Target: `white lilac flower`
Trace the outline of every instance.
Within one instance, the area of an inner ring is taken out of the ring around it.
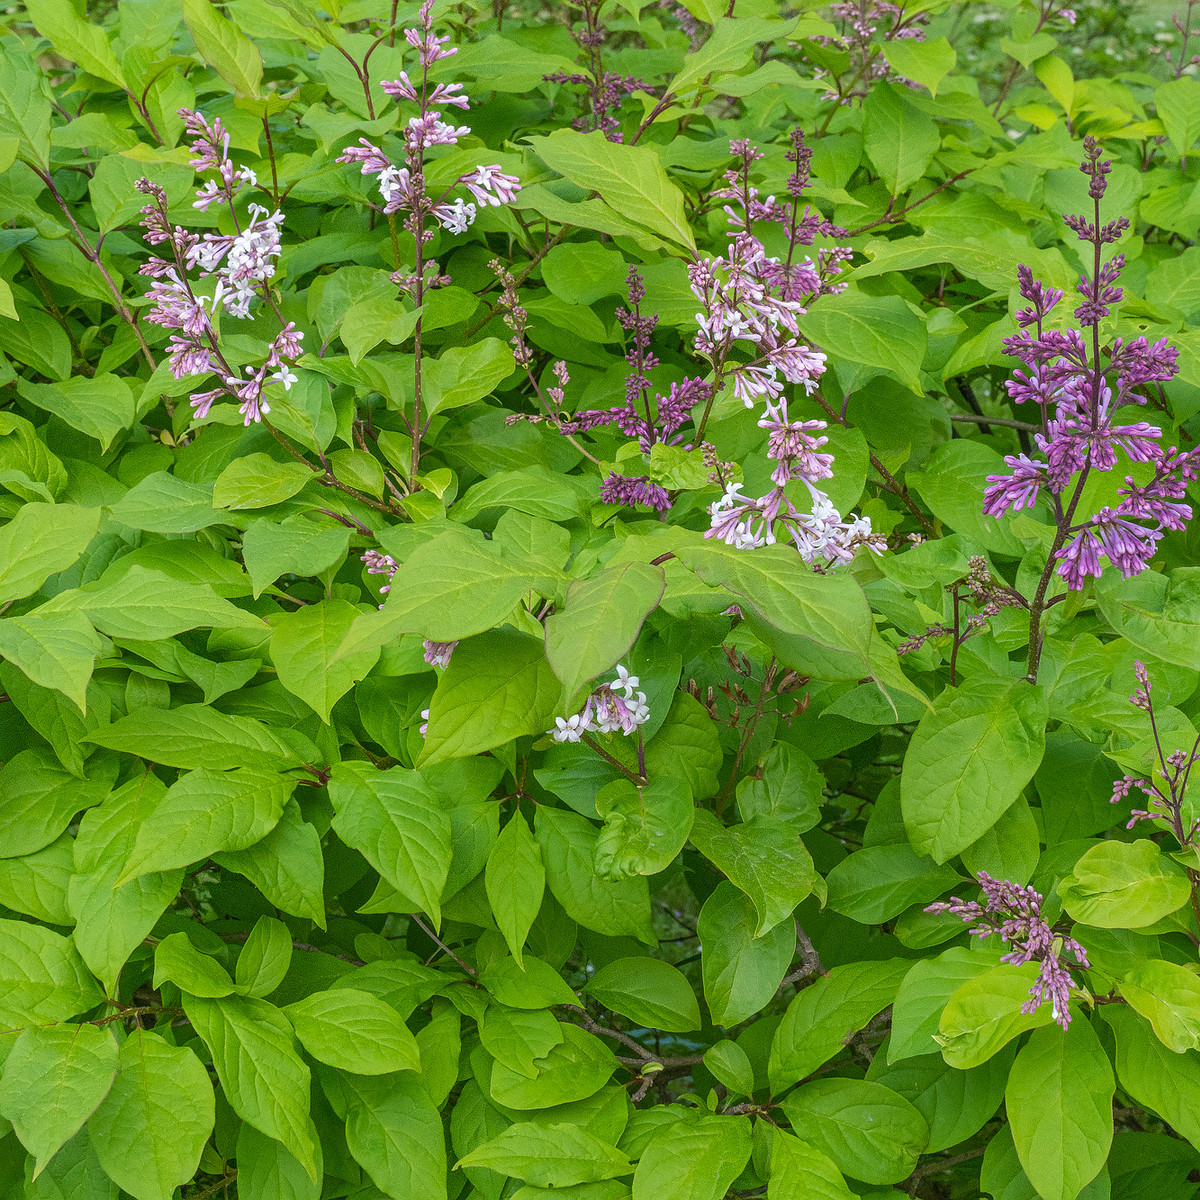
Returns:
[[[476,212],[475,204],[465,201],[461,198],[457,198],[453,203],[438,205],[434,211],[437,218],[444,228],[454,234],[464,233],[475,220]]]

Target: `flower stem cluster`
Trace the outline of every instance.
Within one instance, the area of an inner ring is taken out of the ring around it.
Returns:
[[[1124,217],[1101,224],[1100,209],[1112,163],[1101,159],[1099,144],[1088,137],[1081,170],[1089,177],[1093,217],[1067,216],[1067,223],[1092,249],[1092,271],[1081,276],[1077,289],[1083,300],[1073,311],[1079,328],[1045,329],[1045,322],[1064,294],[1035,280],[1028,266],[1019,267],[1020,292],[1029,304],[1016,315],[1022,332],[1005,340],[1006,351],[1026,364],[1005,386],[1016,404],[1037,404],[1041,414],[1041,429],[1034,438],[1039,456],[1006,456],[1009,475],[989,475],[983,511],[997,519],[1009,511],[1032,506],[1044,492],[1049,498],[1058,530],[1049,564],[1073,591],[1103,572],[1102,557],[1128,577],[1145,570],[1166,530],[1182,530],[1192,511],[1184,499],[1187,484],[1200,476],[1200,452],[1161,447],[1161,429],[1145,421],[1121,421],[1121,409],[1146,402],[1138,388],[1175,377],[1178,352],[1163,339],[1151,345],[1144,336],[1127,342],[1118,337],[1106,351],[1101,346],[1100,323],[1123,298],[1117,283],[1125,258],[1119,254],[1103,262],[1102,247],[1117,241],[1130,224]],[[1089,474],[1116,469],[1123,455],[1127,462],[1150,464],[1154,473],[1142,484],[1127,475],[1119,503],[1085,515],[1077,510]]]
[[[199,113],[184,108],[179,112],[193,138],[191,166],[214,175],[198,192],[194,207],[205,211],[215,203],[225,206],[236,232],[230,235],[206,233],[201,237],[171,223],[164,189],[145,177],[135,185],[150,201],[140,210],[147,243],[164,248],[170,257],[151,256],[139,271],[153,280],[146,296],[151,306],[145,319],[171,331],[168,364],[175,379],[217,373],[221,386],[191,395],[190,402],[198,419],[207,417],[214,402],[225,396],[237,401],[246,425],[259,421],[271,411],[263,389],[276,382],[287,391],[298,378],[286,365],[300,356],[302,334],[293,323],[284,323],[269,288],[279,253],[283,213],[250,203],[247,218],[239,216],[236,203],[244,190],[258,185],[253,170],[235,167],[228,155],[229,137],[218,119],[210,123]],[[266,360],[243,374],[229,364],[219,345],[219,314],[246,320],[257,297],[278,315],[283,326],[271,344]]]
[[[1185,798],[1192,768],[1200,758],[1200,736],[1195,740],[1189,750],[1176,750],[1168,753],[1163,745],[1153,705],[1149,672],[1143,663],[1135,662],[1136,689],[1130,697],[1130,703],[1147,713],[1159,763],[1149,779],[1126,775],[1114,784],[1111,800],[1114,804],[1124,802],[1135,787],[1148,799],[1147,809],[1134,809],[1126,828],[1132,828],[1141,821],[1160,821],[1165,823],[1183,848],[1190,848],[1200,844],[1200,817],[1195,817]]]
[[[787,157],[795,165],[787,183],[789,202],[779,204],[773,195],[763,199],[749,181],[751,168],[763,155],[747,141],[730,142],[737,166],[725,174],[726,186],[714,195],[732,202],[724,206],[736,231],[726,256],[688,268],[693,291],[703,306],[695,348],[711,361],[717,380],[729,379],[735,395],[751,408],[761,399],[766,410],[757,425],[768,431],[767,456],[776,463],[771,475],[773,490],[756,500],[740,495],[741,484],[729,483],[723,496],[710,507],[710,529],[705,533],[740,549],[775,544],[781,527],[806,562],[832,566],[850,559],[861,543],[880,549],[867,518],[844,519],[817,483],[833,476],[833,456],[820,449],[829,439],[819,433],[828,426],[824,419],[798,420],[789,416],[785,384],[800,385],[811,395],[825,369],[826,355],[799,342],[798,318],[806,312],[805,303],[822,294],[840,291],[842,286],[830,280],[850,255],[841,249],[795,262],[796,246],[811,245],[817,236],[844,233],[800,203],[809,179],[811,154],[800,130],[796,130]],[[751,232],[754,221],[770,221],[782,225],[789,245],[785,262],[767,256],[764,244]],[[787,489],[793,482],[803,483],[812,505],[808,513],[798,509]],[[753,356],[747,361],[733,357],[736,343],[750,343]]]
[[[626,98],[636,91],[646,89],[644,81],[638,77],[610,72],[603,67],[601,48],[606,38],[606,32],[600,21],[601,0],[584,0],[576,5],[581,11],[583,28],[573,31],[573,35],[586,61],[587,72],[556,72],[542,76],[545,81],[586,87],[589,111],[572,121],[572,128],[582,132],[601,131],[610,142],[621,143],[624,139],[617,116]]]
[[[630,674],[623,665],[617,665],[617,679],[596,686],[581,710],[567,718],[556,718],[556,728],[548,731],[557,743],[578,742],[590,732],[633,734],[650,718],[645,693],[638,690],[639,678]]]
[[[1065,1030],[1071,1023],[1068,1005],[1073,979],[1061,956],[1068,952],[1078,966],[1087,969],[1090,965],[1085,950],[1075,939],[1055,932],[1041,914],[1042,895],[1030,887],[996,879],[981,871],[977,877],[984,901],[964,901],[957,897],[927,906],[925,912],[936,914],[946,913],[958,916],[972,927],[971,934],[984,939],[997,933],[1001,940],[1013,947],[1000,961],[1017,965],[1033,961],[1040,963],[1040,972],[1021,1011],[1030,1015],[1046,1001],[1051,1002],[1053,1019]]]

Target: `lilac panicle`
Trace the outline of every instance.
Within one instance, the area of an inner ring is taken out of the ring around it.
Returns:
[[[805,561],[823,568],[851,559],[859,544],[879,549],[868,518],[842,518],[818,483],[833,476],[833,456],[822,450],[826,421],[790,418],[786,391],[789,385],[813,394],[825,369],[826,355],[801,342],[799,322],[813,298],[844,288],[833,278],[850,256],[840,248],[796,261],[796,246],[809,245],[818,237],[844,233],[800,203],[809,178],[810,153],[801,131],[794,131],[786,158],[794,164],[786,202],[762,196],[749,181],[752,165],[764,156],[748,140],[733,140],[729,147],[738,165],[725,174],[725,186],[713,194],[731,202],[724,207],[735,230],[725,255],[689,265],[690,284],[703,310],[697,316],[696,350],[710,360],[718,379],[730,382],[734,395],[751,408],[761,401],[765,411],[757,424],[768,432],[767,456],[776,463],[771,475],[773,490],[755,500],[740,495],[741,484],[727,483],[723,497],[710,506],[710,527],[705,536],[745,549],[774,544],[782,537],[790,540]],[[782,225],[789,247],[786,262],[771,258],[751,227],[761,220]],[[811,512],[800,512],[785,489],[792,482],[803,483],[811,498]],[[745,345],[751,347],[748,361],[741,356]]]
[[[428,195],[424,170],[427,149],[455,145],[472,131],[442,119],[444,106],[468,111],[471,102],[459,83],[431,85],[427,72],[432,65],[457,53],[449,38],[433,34],[432,2],[428,0],[419,9],[419,28],[405,30],[405,42],[416,51],[422,74],[417,84],[402,70],[396,79],[382,82],[381,89],[396,101],[416,104],[419,110],[400,130],[404,148],[403,165],[394,164],[385,152],[366,139],[343,150],[337,162],[359,166],[361,174],[375,176],[383,204],[377,207],[386,215],[404,212],[403,227],[417,240],[420,268],[417,272],[397,271],[392,277],[397,286],[419,298],[427,288],[449,285],[449,278],[438,271],[437,263],[424,259],[423,248],[435,235],[437,225],[454,235],[465,233],[475,220],[479,207],[509,205],[520,187],[518,178],[505,173],[498,164],[480,165],[463,174],[438,196]],[[458,186],[465,188],[473,199],[450,195]]]
[[[1042,428],[1033,436],[1038,455],[1011,455],[1004,458],[1010,473],[988,475],[982,511],[995,518],[1034,504],[1044,492],[1052,504],[1060,535],[1054,552],[1057,572],[1073,590],[1102,573],[1105,560],[1127,577],[1140,573],[1150,562],[1165,531],[1181,529],[1193,513],[1185,500],[1186,485],[1200,472],[1200,450],[1185,452],[1161,447],[1161,429],[1146,421],[1119,422],[1117,413],[1128,405],[1146,403],[1139,387],[1171,380],[1177,372],[1177,352],[1164,338],[1151,345],[1144,336],[1127,342],[1117,337],[1105,357],[1100,345],[1099,324],[1123,298],[1117,284],[1125,260],[1121,253],[1102,263],[1101,248],[1118,240],[1130,224],[1124,217],[1101,224],[1098,213],[1112,163],[1102,159],[1098,142],[1088,137],[1081,169],[1088,177],[1093,217],[1067,215],[1066,222],[1092,248],[1093,270],[1081,276],[1077,289],[1083,301],[1073,312],[1079,327],[1048,331],[1043,325],[1064,296],[1060,289],[1046,287],[1026,265],[1018,268],[1019,293],[1029,304],[1016,313],[1020,332],[1004,341],[1006,352],[1024,362],[1005,386],[1015,404],[1037,404]],[[1146,485],[1127,477],[1119,503],[1088,515],[1075,511],[1085,478],[1091,471],[1111,471],[1120,463],[1119,452],[1134,462],[1153,464],[1154,475]]]
[[[269,287],[281,249],[280,234],[284,215],[250,202],[247,219],[238,217],[234,205],[245,189],[258,187],[254,171],[234,165],[228,154],[230,138],[218,118],[211,123],[200,113],[182,108],[179,112],[192,139],[192,167],[213,176],[197,194],[193,207],[205,211],[215,203],[226,207],[237,232],[230,235],[207,233],[200,237],[170,222],[165,190],[146,177],[135,185],[150,201],[141,210],[146,242],[170,256],[152,255],[138,271],[153,280],[146,294],[150,304],[146,320],[171,331],[167,361],[175,379],[217,373],[220,386],[190,395],[190,403],[198,419],[207,417],[214,402],[224,396],[237,400],[246,425],[261,421],[271,410],[263,390],[272,383],[288,389],[299,379],[287,364],[300,356],[302,333],[288,322],[273,339],[264,362],[241,372],[228,363],[220,348],[216,319],[219,312],[238,319],[249,318],[255,300],[270,299]]]
[[[996,879],[981,871],[976,879],[982,891],[982,901],[964,901],[957,897],[925,907],[927,913],[946,913],[957,916],[972,926],[971,934],[984,939],[995,933],[1012,948],[1000,961],[1017,965],[1032,961],[1040,963],[1040,971],[1021,1010],[1029,1015],[1047,1001],[1051,1002],[1053,1019],[1065,1030],[1072,1019],[1068,1007],[1073,980],[1060,955],[1068,952],[1079,967],[1090,967],[1085,950],[1074,938],[1056,934],[1041,915],[1042,895],[1030,887]]]

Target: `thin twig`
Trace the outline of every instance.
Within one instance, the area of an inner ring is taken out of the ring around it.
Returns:
[[[478,972],[452,950],[415,914],[410,914],[410,919],[447,955],[474,979],[478,977]]]
[[[951,414],[949,419],[953,422],[962,422],[978,424],[982,426],[995,425],[1028,431],[1036,431],[1040,429],[1039,425],[1017,419],[971,414]]]

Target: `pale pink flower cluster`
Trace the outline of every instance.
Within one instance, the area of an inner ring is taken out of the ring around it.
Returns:
[[[632,734],[649,719],[649,710],[644,692],[638,690],[639,678],[630,674],[623,665],[618,665],[616,679],[595,688],[581,711],[566,718],[556,718],[556,727],[548,731],[557,743],[579,742],[588,732]]]
[[[782,394],[784,381],[797,384],[811,394],[825,368],[826,355],[799,342],[798,318],[807,310],[798,300],[777,294],[771,269],[778,261],[769,259],[761,242],[745,233],[736,235],[725,255],[688,265],[689,286],[703,307],[695,316],[699,329],[695,339],[695,350],[715,361],[725,361],[735,395],[751,408],[761,398],[773,403]],[[739,340],[751,343],[756,356],[747,363],[729,362],[728,355]],[[818,292],[821,284],[814,268],[811,291]]]
[[[299,379],[287,364],[301,355],[303,334],[289,321],[274,338],[264,362],[242,374],[228,363],[220,348],[213,317],[220,309],[237,318],[248,318],[252,299],[265,293],[279,254],[279,231],[283,214],[251,204],[249,224],[233,235],[206,235],[202,238],[170,223],[164,189],[144,177],[135,186],[152,201],[142,209],[146,241],[155,246],[166,246],[172,254],[171,260],[152,255],[139,271],[153,280],[147,294],[150,307],[145,320],[173,331],[168,348],[168,365],[176,379],[216,372],[221,380],[220,387],[191,395],[189,402],[200,420],[208,416],[214,401],[224,396],[237,400],[245,425],[260,421],[271,409],[263,394],[266,386],[277,383],[287,390]],[[225,151],[227,139],[212,136],[202,143],[209,150],[195,161],[204,165]],[[207,278],[215,280],[211,294],[196,291],[190,272],[197,271],[196,285]],[[199,114],[190,114],[192,127],[210,129]],[[231,194],[221,193],[222,202],[228,204],[237,225]]]
[[[359,164],[363,175],[377,175],[384,215],[406,211],[405,229],[427,243],[435,232],[425,228],[426,218],[433,219],[451,234],[465,233],[477,216],[477,206],[510,204],[520,186],[518,178],[504,173],[498,164],[482,165],[460,176],[439,198],[427,197],[423,168],[425,151],[431,147],[455,145],[471,132],[469,126],[456,126],[443,120],[439,104],[469,110],[469,99],[460,83],[429,85],[426,75],[429,66],[457,52],[446,37],[435,37],[432,31],[432,5],[426,2],[420,9],[421,28],[404,31],[408,44],[419,51],[423,79],[419,88],[403,70],[395,80],[382,82],[381,89],[395,100],[420,104],[420,114],[409,119],[403,131],[405,165],[395,165],[381,149],[365,139],[343,151],[337,162]],[[449,199],[450,192],[457,186],[465,187],[473,198],[472,202],[460,197]]]

